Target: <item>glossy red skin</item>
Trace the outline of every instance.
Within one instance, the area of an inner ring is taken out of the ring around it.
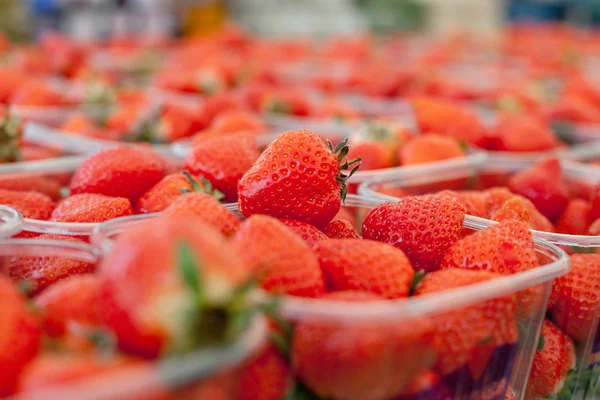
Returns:
[[[292,378],[289,365],[286,360],[276,347],[269,345],[240,367],[239,377],[240,391],[238,400],[279,400],[285,397],[292,385]]]
[[[16,191],[33,191],[38,192],[50,197],[54,201],[58,200],[61,196],[60,189],[61,191],[61,184],[56,180],[52,178],[31,174],[33,175],[11,174],[2,174],[0,177],[0,189]]]
[[[159,182],[142,195],[138,200],[136,206],[136,213],[150,213],[163,211],[166,208],[178,197],[183,195],[182,190],[186,190],[193,191],[194,189],[188,178],[182,172],[177,172],[166,176]],[[200,182],[200,177],[193,177],[199,182]]]
[[[106,221],[115,218],[132,215],[133,211],[131,204],[128,199],[121,197],[113,197],[92,193],[83,193],[70,196],[59,203],[52,213],[50,220],[58,222],[97,223]]]
[[[38,220],[45,220],[49,219],[56,205],[51,198],[41,193],[36,192],[16,191],[0,189],[0,204],[6,205],[15,209],[25,218],[30,218]]]
[[[133,205],[140,196],[157,183],[166,175],[166,166],[164,161],[155,153],[147,149],[128,147],[119,147],[98,152],[89,157],[78,167],[73,176],[70,185],[72,194],[89,193],[96,193],[116,197],[126,197]]]
[[[238,182],[253,165],[260,155],[255,143],[255,135],[247,134],[229,134],[208,138],[197,143],[185,163],[185,169],[195,175],[203,176],[212,183],[213,187],[225,195],[224,201],[233,202],[237,200]]]
[[[238,185],[240,211],[246,216],[260,213],[282,218],[290,218],[307,222],[317,227],[322,227],[332,220],[341,207],[340,184],[337,180],[340,174],[340,165],[336,157],[318,135],[306,130],[288,131],[273,141],[256,162],[244,175]]]
[[[215,119],[220,115],[228,111],[235,110],[242,108],[241,102],[236,99],[230,94],[226,93],[211,96],[200,106],[199,113],[202,117],[201,121],[197,122],[195,132],[210,126]]]
[[[45,334],[54,337],[60,337],[68,333],[68,327],[70,323],[74,322],[80,326],[90,328],[100,326],[102,320],[99,306],[100,290],[100,281],[97,276],[90,274],[69,277],[70,278],[54,284],[34,299],[34,303],[43,313],[43,327]]]
[[[285,225],[292,229],[295,232],[311,247],[317,243],[324,240],[328,240],[328,237],[322,232],[315,227],[305,222],[289,219],[281,219],[280,221]]]
[[[466,209],[456,199],[450,196],[425,195],[404,197],[397,203],[385,203],[374,208],[363,221],[362,228],[363,238],[381,241],[392,245],[401,249],[410,260],[415,270],[425,269],[427,271],[437,270],[445,253],[460,237]]]
[[[327,224],[323,229],[323,231],[329,238],[334,239],[359,239],[360,235],[356,231],[353,224],[349,221],[345,219],[334,219]]]
[[[593,189],[591,197],[591,212],[590,216],[592,220],[596,220],[596,219],[600,218],[600,183],[593,188]]]
[[[414,274],[414,271],[407,257],[398,249],[385,243],[361,239],[332,239],[317,244],[313,250],[317,255],[329,291],[357,290],[374,293],[388,299],[393,299],[407,297]]]
[[[490,134],[490,138],[488,142],[488,148],[492,150],[503,151],[525,152],[546,151],[559,147],[560,143],[548,126],[538,119],[527,115],[509,115],[500,119]]]
[[[413,138],[400,148],[398,154],[398,158],[401,165],[411,165],[432,162],[461,157],[465,156],[465,152],[461,147],[459,143],[456,139],[435,134],[428,134]]]
[[[0,337],[0,372],[0,395],[5,396],[13,393],[16,387],[18,378],[26,364],[37,355],[41,341],[41,330],[39,320],[28,308],[25,299],[21,296],[16,287],[8,278],[0,276],[0,302],[3,311],[0,315],[0,327],[2,327]]]
[[[571,199],[557,220],[556,226],[557,232],[575,235],[585,235],[588,233],[588,229],[593,221],[591,215],[592,206],[587,201],[580,199]]]
[[[393,167],[395,163],[393,151],[385,145],[385,144],[373,141],[363,141],[352,145],[348,155],[349,159],[355,159],[359,157],[361,158],[361,170],[373,170]]]

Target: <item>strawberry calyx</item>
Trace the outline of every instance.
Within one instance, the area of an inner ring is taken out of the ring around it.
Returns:
[[[347,174],[342,172],[335,180],[340,184],[340,196],[343,203],[345,201],[347,194],[347,181],[360,167],[361,158],[359,157],[353,160],[348,161],[347,156],[349,152],[348,138],[345,138],[334,148],[331,142],[328,139],[328,145],[331,152],[337,156],[341,171],[347,171],[353,165],[357,163]]]
[[[537,351],[539,352],[543,351],[545,344],[545,339],[543,335],[540,335],[539,342],[538,341]]]
[[[365,125],[363,130],[358,135],[366,140],[371,140],[384,143],[391,142],[395,142],[397,139],[397,135],[395,131],[393,126],[388,123],[380,121],[368,121]]]
[[[543,399],[546,400],[555,400],[572,399],[576,393],[583,390],[583,395],[581,398],[585,399],[594,397],[600,381],[600,371],[594,368],[578,369],[575,368],[569,371],[562,387],[559,391]]]
[[[424,269],[420,269],[414,273],[413,278],[411,282],[409,290],[409,294],[412,295],[416,290],[418,286],[424,277],[425,277],[426,273]]]
[[[157,106],[148,115],[140,119],[134,126],[130,133],[125,135],[125,138],[130,141],[137,142],[145,142],[153,144],[160,144],[165,143],[161,130],[161,124],[163,111],[163,107]]]
[[[218,190],[214,188],[211,182],[207,179],[203,177],[201,178],[201,182],[199,182],[187,171],[182,171],[182,174],[187,178],[191,185],[193,190],[185,189],[180,189],[181,194],[186,194],[196,192],[200,192],[205,193],[209,195],[218,201],[222,200],[224,198],[224,194]]]
[[[0,162],[16,162],[22,160],[20,149],[22,134],[22,125],[20,119],[11,115],[7,112],[3,112],[0,117]]]
[[[215,280],[203,274],[202,263],[194,254],[187,243],[180,243],[177,250],[179,273],[186,287],[192,294],[194,300],[189,311],[189,318],[191,322],[187,328],[186,342],[173,350],[177,352],[230,343],[240,337],[249,325],[253,316],[260,310],[250,302],[249,296],[256,286],[256,280],[252,279],[240,287],[234,288],[219,281],[217,285]]]
[[[265,111],[272,113],[279,114],[287,115],[292,113],[293,109],[291,105],[287,102],[280,98],[275,96],[270,99],[266,102]]]

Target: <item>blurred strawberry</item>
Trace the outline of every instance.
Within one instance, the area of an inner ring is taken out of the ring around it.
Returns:
[[[0,204],[6,205],[15,209],[25,218],[29,218],[39,220],[45,220],[49,219],[56,205],[51,198],[41,193],[30,191],[17,191],[2,189],[0,189]]]
[[[346,219],[334,219],[327,224],[323,229],[323,231],[328,238],[335,239],[359,239],[360,235],[356,231],[354,225]]]
[[[526,115],[506,115],[501,118],[490,132],[488,137],[489,149],[499,151],[528,152],[546,151],[554,149],[560,146],[560,142],[555,136],[548,126],[537,118]]]
[[[361,170],[375,170],[393,167],[395,164],[395,154],[384,144],[379,142],[369,141],[363,141],[351,145],[348,155],[348,159],[355,159],[359,157],[361,158]]]
[[[586,235],[590,226],[593,222],[591,218],[591,206],[587,201],[580,199],[570,199],[561,215],[557,218],[556,228],[558,232],[575,235]]]
[[[51,216],[50,220],[58,222],[95,223],[103,222],[112,219],[133,214],[133,210],[131,204],[128,199],[120,197],[114,197],[91,193],[81,193],[83,194],[72,195],[58,203]]]
[[[409,140],[400,148],[398,156],[401,165],[410,165],[426,163],[461,157],[465,156],[466,152],[455,138],[432,134],[428,134],[421,136],[417,136]]]
[[[204,191],[204,186],[208,181],[202,183],[203,179],[197,176],[193,176],[185,171],[167,175],[160,181],[141,196],[137,201],[136,208],[136,213],[150,213],[163,211],[166,208],[178,197],[186,193],[196,191]]]
[[[303,239],[308,245],[312,247],[317,243],[324,240],[328,240],[328,237],[322,232],[312,225],[305,222],[291,219],[280,219],[281,224],[282,223],[291,229]]]

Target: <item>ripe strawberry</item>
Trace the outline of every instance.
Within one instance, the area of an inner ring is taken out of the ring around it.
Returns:
[[[192,192],[176,198],[170,204],[164,211],[165,215],[193,216],[201,220],[206,224],[219,231],[225,236],[229,237],[233,235],[239,227],[241,223],[238,217],[233,214],[225,208],[211,195],[203,192]]]
[[[178,197],[182,196],[185,192],[200,191],[204,191],[203,187],[206,182],[202,182],[201,178],[197,176],[193,176],[185,171],[167,175],[159,182],[143,194],[137,201],[136,208],[136,213],[151,213],[163,211],[166,208]]]
[[[356,231],[352,223],[344,219],[334,219],[327,224],[323,229],[326,236],[332,239],[360,239],[360,235]]]
[[[507,201],[491,215],[492,220],[500,222],[505,221],[517,221],[521,222],[527,226],[531,228],[530,220],[531,218],[521,198],[515,196]]]
[[[373,170],[393,167],[395,164],[395,156],[392,150],[385,145],[385,144],[373,141],[363,141],[361,142],[353,143],[348,154],[349,159],[353,159],[359,157],[361,158],[361,170]]]
[[[359,290],[374,293],[388,299],[402,298],[408,296],[412,280],[414,275],[414,271],[408,259],[402,251],[388,244],[369,240],[357,239],[331,239],[317,244],[313,249],[317,256],[329,291]]]
[[[56,205],[51,198],[41,193],[29,191],[15,191],[3,189],[0,189],[0,204],[6,205],[15,209],[25,218],[29,218],[39,220],[47,220],[51,215]]]
[[[2,82],[0,85],[0,104],[6,104],[10,102],[10,99],[15,91],[28,79],[27,74],[17,68],[4,65],[0,68],[0,81]]]
[[[397,203],[385,203],[374,208],[367,216],[363,222],[362,229],[363,238],[375,240],[391,244],[400,249],[408,256],[415,270],[425,269],[427,271],[433,271],[438,269],[446,250],[456,242],[460,236],[465,215],[464,207],[453,197],[445,195],[425,195],[419,196],[404,197]]]
[[[565,387],[565,395],[569,389],[566,388],[571,370],[575,367],[576,361],[576,356],[575,347],[573,341],[552,323],[546,319],[542,327],[540,339],[540,344],[535,354],[527,388],[527,398],[547,398],[553,396],[557,398],[564,398],[560,394]]]
[[[466,214],[475,216],[480,217],[486,217],[486,207],[484,195],[482,193],[475,191],[464,191],[460,192],[449,190],[444,190],[437,193],[437,195],[447,195],[451,196],[455,198],[462,204],[465,209]]]
[[[121,147],[104,150],[96,153],[87,158],[76,170],[71,181],[71,194],[94,193],[117,197],[126,197],[133,205],[138,198],[162,179],[166,174],[165,162],[155,153],[145,148]]]
[[[28,79],[14,91],[10,99],[10,105],[27,106],[63,106],[69,104],[69,100],[60,93],[45,82],[38,79]]]
[[[408,141],[405,145],[400,148],[398,156],[401,165],[410,165],[426,163],[461,157],[465,156],[465,151],[461,146],[458,140],[454,138],[435,134],[426,134],[428,135],[417,136]]]
[[[196,131],[210,126],[216,117],[228,111],[235,110],[242,108],[241,102],[237,100],[229,93],[220,93],[209,97],[204,101],[200,107],[199,113],[202,117],[202,120],[198,124]]]
[[[279,221],[291,229],[303,239],[308,245],[312,247],[317,243],[324,240],[328,240],[327,236],[312,225],[308,224],[308,223],[291,219],[282,219]]]
[[[487,212],[486,215],[490,217],[509,200],[515,197],[515,194],[511,192],[511,191],[504,187],[494,187],[484,191],[486,207]]]
[[[555,232],[555,228],[551,221],[542,214],[529,199],[525,198],[521,196],[516,196],[522,202],[530,217],[530,228],[535,230],[547,232]]]
[[[43,329],[46,334],[52,337],[61,337],[68,333],[69,325],[75,323],[80,326],[89,328],[102,325],[101,311],[99,307],[100,285],[101,283],[97,276],[89,274],[73,276],[56,283],[35,298],[34,303],[43,312]]]
[[[413,103],[413,108],[418,126],[422,133],[434,133],[452,137],[466,142],[479,147],[484,147],[486,138],[485,129],[478,117],[466,109],[462,107],[446,101],[429,98],[419,97]]]
[[[90,193],[84,193],[71,196],[61,201],[56,207],[52,213],[50,220],[60,222],[95,223],[103,222],[115,218],[134,214],[131,205],[128,199],[120,197],[113,197]]]
[[[488,140],[490,150],[521,152],[547,151],[556,148],[560,146],[560,142],[549,128],[546,123],[535,117],[528,115],[521,115],[512,114],[502,116],[490,133]]]
[[[563,233],[577,235],[586,235],[592,222],[591,217],[591,206],[587,201],[580,199],[571,199],[559,217],[556,224],[556,228],[558,232]]]
[[[185,169],[195,175],[203,175],[218,190],[224,194],[224,201],[237,201],[237,188],[238,182],[242,177],[252,166],[259,156],[259,152],[253,134],[243,134],[237,133],[208,138],[201,141],[195,146],[185,162]]]
[[[244,110],[230,110],[218,115],[210,126],[209,132],[213,133],[217,133],[221,134],[241,132],[247,132],[258,133],[266,131],[266,127],[260,118],[254,114]]]
[[[481,302],[456,310],[446,312],[436,316],[433,321],[436,328],[437,341],[435,342],[438,356],[433,370],[443,376],[447,375],[457,370],[466,364],[470,367],[477,367],[481,373],[480,364],[487,364],[481,360],[481,354],[490,356],[488,347],[496,348],[505,344],[514,344],[517,340],[517,334],[515,314],[516,304],[513,296],[506,296]],[[422,295],[434,293],[496,279],[500,275],[485,271],[474,271],[462,269],[448,269],[433,272],[425,276],[416,288],[415,295]],[[511,367],[498,365],[497,368]],[[478,377],[475,373],[471,370],[473,376]],[[471,365],[475,360],[476,364]]]
[[[590,225],[588,229],[587,234],[594,236],[599,236],[600,234],[600,219],[598,219],[593,222]]]
[[[274,218],[263,215],[255,215],[244,221],[236,233],[231,242],[249,269],[254,272],[258,272],[261,286],[268,291],[275,293],[283,293],[306,297],[317,297],[324,293],[325,289],[324,278],[317,259],[306,242],[292,230]]]
[[[0,315],[0,327],[2,327],[2,334],[0,342],[0,369],[2,373],[0,377],[0,395],[5,396],[14,392],[18,378],[26,364],[37,354],[41,341],[41,330],[37,319],[28,308],[25,301],[13,283],[5,277],[0,277],[0,304],[3,311]]]
[[[590,216],[592,220],[596,220],[596,219],[600,218],[600,183],[593,188],[590,200],[591,204],[591,214]]]
[[[413,379],[402,395],[396,398],[395,400],[450,400],[453,398],[452,394],[440,379],[440,378],[435,372],[428,370],[423,372]]]
[[[15,256],[9,258],[4,268],[8,273],[12,280],[16,282],[27,281],[28,294],[34,295],[60,280],[68,278],[74,275],[89,273],[95,271],[95,265],[87,262],[74,259],[67,258],[63,256]],[[85,243],[81,240],[70,236],[52,235],[48,234],[39,236],[38,239],[62,241],[73,243]]]
[[[432,352],[433,341],[431,320],[426,319],[416,319],[408,323],[404,321],[381,321],[376,324],[358,322],[354,323],[318,320],[299,321],[296,325],[291,348],[292,369],[297,377],[309,388],[322,398],[330,398],[356,400],[369,400],[393,398],[402,392],[413,378],[431,366],[434,356]],[[372,293],[352,291],[328,293],[321,299],[330,301],[366,303],[383,299]]]
[[[160,353],[182,350],[220,343],[224,340],[231,340],[240,313],[249,312],[243,308],[233,312],[230,308],[230,302],[240,305],[247,304],[245,297],[246,291],[238,293],[236,289],[247,280],[249,271],[220,234],[194,217],[167,216],[162,215],[145,224],[136,225],[118,235],[112,249],[103,260],[98,272],[102,283],[101,294],[104,322],[116,335],[120,348],[134,354],[149,358],[155,357]]]
[[[551,158],[541,162],[526,170],[519,172],[511,177],[509,183],[510,190],[514,193],[521,195],[531,200],[538,210],[550,220],[555,220],[566,207],[568,200],[568,191],[563,181],[562,172],[559,160],[555,158]]]
[[[288,131],[275,139],[261,155],[254,165],[245,173],[238,185],[240,211],[246,216],[259,213],[267,214],[280,218],[290,218],[307,222],[319,228],[330,222],[340,209],[341,203],[345,198],[347,190],[345,182],[358,167],[356,165],[348,175],[341,172],[359,160],[348,162],[346,158],[348,148],[345,140],[335,148],[327,147],[318,135],[306,130]]]
[[[272,345],[268,345],[240,367],[239,378],[241,387],[239,400],[280,400],[284,398],[292,385],[292,379],[289,367],[284,357],[280,354],[278,349]]]
[[[551,310],[552,321],[564,332],[574,340],[580,342],[586,340],[594,322],[594,317],[600,301],[597,295],[600,290],[600,254],[575,254],[570,256],[571,262],[571,271],[567,274],[554,280],[552,297],[556,300]]]
[[[85,113],[81,112],[77,112],[68,117],[61,125],[59,128],[61,131],[74,134],[95,137],[102,137],[103,131],[97,126],[94,123]]]
[[[16,191],[32,191],[41,193],[49,197],[53,200],[57,200],[61,198],[60,189],[61,191],[61,186],[59,182],[53,178],[35,175],[11,174],[4,174],[0,176],[0,189]]]

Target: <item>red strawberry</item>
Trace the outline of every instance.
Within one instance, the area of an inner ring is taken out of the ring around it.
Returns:
[[[259,213],[271,215],[280,218],[290,218],[307,222],[317,227],[322,227],[332,220],[339,210],[347,190],[345,182],[358,167],[357,165],[348,175],[341,172],[357,161],[347,162],[346,157],[348,149],[345,140],[335,148],[327,147],[318,135],[305,129],[287,132],[275,139],[262,154],[255,164],[244,175],[238,185],[240,211],[246,216]]]
[[[388,244],[369,240],[357,239],[331,239],[317,244],[314,249],[325,277],[326,284],[330,291],[360,290],[374,293],[389,299],[407,297],[414,275],[414,271],[408,259],[402,251]]]
[[[404,321],[381,321],[377,324],[367,323],[351,323],[321,320],[315,321],[309,320],[297,322],[292,342],[292,367],[295,374],[307,387],[323,398],[349,399],[364,400],[393,398],[402,392],[412,379],[430,366],[433,360],[431,322],[426,319],[416,319],[408,323]],[[326,294],[322,299],[332,301],[366,303],[383,299],[379,296],[365,292],[347,291]]]
[[[199,113],[202,117],[202,122],[198,126],[197,130],[205,128],[211,125],[214,119],[221,114],[227,111],[236,110],[242,107],[241,103],[234,98],[230,93],[222,93],[220,94],[216,94],[207,98],[200,107]]]
[[[486,217],[486,206],[484,196],[481,192],[471,191],[458,192],[450,190],[444,190],[437,193],[439,195],[447,195],[451,196],[455,198],[462,204],[465,209],[466,214],[481,217]]]
[[[490,217],[509,200],[515,197],[515,194],[506,188],[502,187],[494,187],[484,191],[485,199],[486,204],[487,216]]]
[[[600,234],[600,219],[597,219],[589,226],[587,234],[594,236],[599,236]]]
[[[404,394],[394,400],[450,400],[453,398],[452,394],[440,379],[440,377],[434,372],[429,370],[423,372],[413,379],[405,391]]]
[[[540,344],[535,354],[527,388],[527,398],[547,398],[553,396],[557,396],[557,398],[564,398],[560,394],[566,385],[571,371],[575,367],[576,361],[576,356],[575,347],[573,341],[552,323],[546,319],[543,324],[540,339]],[[565,394],[566,396],[569,389],[565,388]]]
[[[324,293],[325,289],[324,278],[317,259],[306,242],[301,239],[295,232],[274,218],[262,215],[255,215],[244,221],[232,240],[232,244],[242,258],[249,269],[258,273],[262,287],[273,293],[285,293],[298,296],[309,297],[317,297]]]
[[[28,294],[32,295],[36,294],[60,280],[65,279],[74,275],[89,273],[95,271],[95,265],[87,262],[68,258],[64,256],[16,256],[8,258],[5,268],[14,282],[27,281]],[[38,239],[61,241],[72,243],[85,243],[81,240],[70,236],[52,235],[40,235]]]
[[[393,167],[395,164],[395,155],[391,149],[385,145],[385,144],[373,141],[363,141],[361,142],[353,143],[348,154],[348,158],[352,159],[360,157],[361,159],[361,170],[373,170]]]
[[[428,135],[417,136],[409,140],[405,145],[401,147],[398,156],[401,165],[410,165],[426,163],[461,157],[465,156],[465,151],[461,146],[457,139],[435,134],[426,134]]]
[[[137,201],[136,208],[136,213],[150,213],[163,211],[166,208],[173,202],[173,200],[187,192],[198,191],[202,191],[204,187],[200,184],[201,178],[192,176],[186,171],[168,175],[142,195]]]
[[[131,204],[127,198],[106,196],[92,193],[84,193],[71,196],[61,201],[57,206],[52,213],[51,220],[59,222],[97,223],[118,217],[127,216],[133,214]]]
[[[211,195],[203,192],[192,192],[176,198],[170,204],[164,211],[165,215],[193,216],[197,218],[213,228],[219,231],[224,235],[229,237],[233,235],[239,227],[241,223],[238,217],[233,214],[225,208]]]
[[[196,175],[201,175],[211,182],[215,188],[225,195],[225,201],[237,201],[237,188],[238,182],[242,177],[252,166],[259,156],[254,134],[244,134],[236,133],[208,138],[199,142],[194,148],[186,160],[185,169]]]
[[[551,310],[552,321],[564,332],[576,341],[582,342],[588,339],[589,334],[593,328],[595,312],[598,308],[600,300],[597,295],[600,290],[600,254],[575,254],[570,256],[571,262],[571,271],[567,274],[556,279],[553,285],[553,292],[552,297],[556,300]]]
[[[143,148],[121,147],[104,150],[94,154],[86,159],[77,169],[71,181],[71,194],[94,193],[117,197],[126,197],[133,205],[138,198],[162,179],[166,173],[165,162],[156,154],[150,150]]]
[[[520,198],[515,196],[507,201],[491,215],[492,220],[500,222],[505,221],[518,221],[524,224],[529,227],[531,226],[530,221],[531,218],[523,202]]]
[[[239,400],[280,400],[284,398],[292,385],[292,378],[290,373],[290,369],[285,359],[273,345],[267,345],[264,349],[240,367],[240,372],[239,381],[241,387]]]
[[[49,197],[53,200],[57,200],[61,198],[60,189],[61,191],[61,185],[57,180],[47,177],[34,175],[14,174],[4,174],[0,176],[0,189],[18,191],[32,191],[41,193]]]
[[[374,208],[367,216],[363,222],[362,229],[363,238],[380,241],[391,244],[401,249],[409,258],[415,270],[425,269],[427,271],[437,270],[447,249],[455,243],[460,236],[465,215],[464,207],[453,197],[445,195],[425,195],[401,198],[398,203],[385,203]]]
[[[45,220],[49,219],[55,207],[55,204],[52,199],[45,195],[40,193],[28,191],[15,191],[3,189],[0,189],[0,204],[6,205],[15,209],[25,218],[29,218],[39,220]]]
[[[547,232],[555,232],[555,228],[551,221],[542,214],[529,199],[525,198],[521,196],[516,196],[522,202],[530,217],[530,228],[535,230]]]
[[[568,190],[564,183],[560,163],[555,157],[541,162],[526,170],[520,172],[512,176],[509,182],[509,186],[512,192],[523,196],[531,200],[538,210],[544,215],[551,220],[557,218],[567,205],[568,199]]]
[[[433,321],[436,328],[437,339],[436,343],[438,356],[434,369],[439,374],[445,376],[455,371],[464,365],[476,361],[479,365],[481,361],[478,354],[480,350],[489,355],[488,344],[495,348],[504,344],[511,344],[517,342],[516,320],[515,316],[516,304],[513,295],[480,302],[457,310],[446,312],[436,316]],[[416,295],[422,295],[434,293],[496,279],[500,275],[485,271],[473,271],[461,269],[449,269],[434,272],[425,276],[416,289]]]
[[[248,280],[249,271],[226,242],[222,235],[194,217],[169,216],[161,215],[150,222],[133,226],[118,235],[112,249],[103,260],[98,272],[102,281],[101,296],[104,322],[116,335],[120,347],[130,353],[150,358],[156,357],[160,352],[175,351],[220,343],[225,339],[231,339],[231,325],[236,319],[236,314],[227,312],[230,302],[236,300],[238,305],[247,304],[235,290]],[[202,318],[209,318],[213,315],[219,315],[217,324],[201,323]],[[240,308],[239,312],[249,312]]]
[[[60,337],[66,334],[70,324],[75,323],[79,326],[92,327],[101,326],[101,311],[99,307],[100,281],[97,276],[86,274],[74,276],[56,283],[42,293],[34,299],[35,305],[42,311],[44,319],[43,324],[44,333],[52,337]]]
[[[556,224],[556,228],[558,232],[563,233],[577,235],[586,235],[592,222],[591,217],[591,206],[587,201],[580,199],[571,199],[559,217]]]
[[[323,228],[323,232],[330,238],[335,239],[359,239],[360,235],[356,231],[352,223],[344,219],[335,219],[330,222]]]
[[[313,246],[317,243],[324,240],[328,240],[328,237],[322,232],[313,226],[305,222],[295,220],[291,219],[281,219],[280,221],[285,225],[290,228],[304,240],[309,246]]]
[[[593,189],[591,197],[591,219],[594,220],[600,218],[600,183],[593,188]]]
[[[2,334],[0,342],[0,369],[2,373],[0,377],[0,395],[5,396],[14,392],[18,378],[26,364],[37,354],[41,341],[41,330],[37,319],[28,308],[24,298],[19,293],[16,286],[8,279],[0,276],[0,304],[3,310],[0,314],[0,327],[2,327]]]
[[[512,114],[503,116],[492,130],[489,140],[489,149],[500,151],[527,152],[531,152],[551,150],[560,146],[560,142],[546,124],[538,118],[527,115],[518,115]]]

